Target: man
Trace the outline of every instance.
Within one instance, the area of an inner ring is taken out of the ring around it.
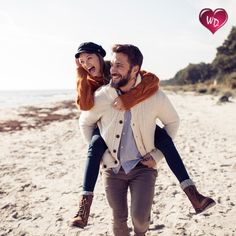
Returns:
[[[139,73],[142,64],[143,58],[142,54],[138,48],[132,45],[116,45],[112,48],[113,54],[111,64],[111,73],[112,79],[110,84],[102,87],[96,91],[94,107],[90,110],[81,113],[80,122],[81,133],[89,144],[95,126],[98,125],[101,135],[106,143],[108,148],[103,157],[103,176],[106,195],[109,204],[112,210],[113,218],[113,231],[115,236],[129,236],[129,231],[127,224],[128,213],[127,202],[127,192],[130,188],[131,198],[131,216],[135,234],[137,236],[143,236],[147,232],[150,221],[150,215],[154,194],[156,175],[157,177],[156,163],[163,157],[159,150],[156,150],[154,144],[154,135],[157,119],[163,123],[165,129],[172,138],[175,136],[179,125],[179,119],[177,113],[164,93],[160,90],[149,98],[127,111],[119,111],[113,107],[113,101],[120,94],[126,93],[135,86],[139,84],[142,78]]]

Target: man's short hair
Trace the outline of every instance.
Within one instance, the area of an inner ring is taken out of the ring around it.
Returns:
[[[122,53],[128,56],[128,60],[131,66],[139,65],[138,66],[140,71],[142,64],[143,60],[143,56],[141,52],[138,47],[135,46],[130,44],[115,44],[112,48],[112,52],[115,53]]]

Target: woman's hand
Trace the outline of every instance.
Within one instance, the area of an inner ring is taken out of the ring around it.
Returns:
[[[118,96],[114,101],[113,103],[113,107],[118,110],[125,111],[126,110],[122,101]]]
[[[141,163],[149,168],[154,168],[156,164],[156,162],[150,154],[151,153],[147,153],[144,157],[143,155],[143,159],[140,161]]]

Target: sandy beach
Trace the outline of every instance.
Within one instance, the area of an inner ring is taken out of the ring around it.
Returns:
[[[110,230],[111,214],[104,193],[101,176],[99,176],[88,226],[83,229],[70,227],[70,221],[76,212],[81,191],[87,147],[81,138],[78,124],[79,112],[72,101],[64,101],[42,106],[21,107],[16,109],[0,109],[0,236],[40,236],[44,235],[59,236],[99,236],[112,235]],[[195,95],[191,93],[178,93],[168,92],[169,97],[180,115],[181,123],[175,142],[190,175],[201,192],[214,198],[217,203],[215,207],[200,215],[195,215],[190,203],[164,160],[159,164],[155,195],[152,211],[150,228],[146,235],[151,236],[158,235],[169,236],[176,235],[197,236],[204,235],[231,236],[236,235],[235,221],[236,217],[236,116],[236,100],[232,99],[228,103],[217,104],[219,98],[208,95]]]

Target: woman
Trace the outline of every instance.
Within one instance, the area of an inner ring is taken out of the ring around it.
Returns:
[[[76,59],[78,79],[77,84],[77,89],[78,93],[77,102],[78,107],[82,110],[90,110],[94,104],[94,92],[102,85],[109,83],[110,77],[110,64],[103,59],[106,54],[105,50],[100,46],[91,42],[86,42],[79,46],[77,54],[75,55]],[[190,178],[178,153],[170,137],[164,129],[162,129],[158,126],[156,126],[155,135],[155,147],[163,153],[170,168],[178,179],[182,188],[188,197],[197,213],[200,213],[207,209],[215,204],[214,200],[208,197],[201,195],[197,190],[194,184]],[[72,225],[84,228],[87,224],[88,219],[93,197],[93,192],[98,175],[100,162],[103,155],[107,147],[99,132],[99,128],[95,128],[88,151],[88,156],[84,179],[83,190],[79,207],[79,211],[72,221]],[[127,93],[119,96],[114,102],[113,105],[116,109],[124,110],[128,110],[132,107],[155,93],[159,87],[159,79],[153,74],[143,71],[141,71],[142,82]],[[143,160],[145,161],[146,155]]]

